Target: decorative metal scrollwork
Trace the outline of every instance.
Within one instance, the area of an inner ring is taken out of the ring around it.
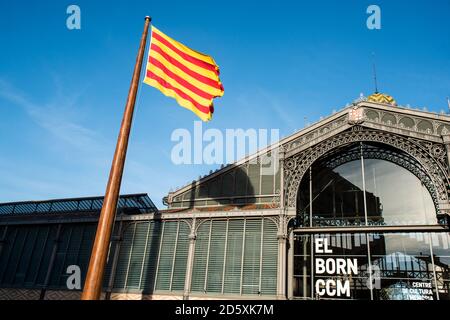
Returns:
[[[424,185],[430,193],[436,208],[438,208],[438,198],[431,179],[426,172],[416,160],[411,156],[405,153],[396,151],[391,149],[368,145],[363,145],[362,151],[364,159],[377,159],[389,161],[406,169],[417,177]],[[357,147],[352,150],[347,150],[343,153],[336,152],[336,155],[330,155],[330,159],[323,164],[328,168],[333,169],[343,164],[351,161],[360,159],[361,155],[361,151],[359,147]]]
[[[427,186],[436,203],[449,201],[448,187],[450,183],[447,173],[445,157],[444,146],[440,144],[431,142],[426,142],[386,132],[365,129],[359,126],[354,126],[351,130],[343,132],[324,141],[285,160],[284,172],[285,192],[285,206],[291,208],[296,208],[297,195],[300,183],[305,173],[314,162],[326,154],[340,147],[356,142],[376,142],[388,145],[394,148],[401,150],[414,159],[414,162],[409,161],[409,164],[415,164],[412,168],[407,168],[420,177],[422,181],[428,181]],[[404,158],[391,156],[391,160],[407,166]]]

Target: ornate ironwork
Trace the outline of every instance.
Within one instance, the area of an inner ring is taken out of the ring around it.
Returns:
[[[343,146],[349,145],[355,142],[375,142],[387,145],[402,151],[413,158],[422,170],[419,171],[415,170],[418,175],[421,172],[425,173],[430,182],[428,187],[434,191],[430,192],[435,195],[435,202],[443,202],[448,203],[449,199],[448,189],[447,188],[450,183],[441,159],[441,154],[440,149],[445,147],[440,144],[429,142],[425,143],[416,139],[405,137],[391,133],[366,129],[359,126],[355,126],[350,130],[334,136],[304,151],[287,158],[284,163],[285,199],[285,207],[296,208],[297,195],[300,183],[305,173],[314,162],[331,151]],[[427,178],[422,177],[426,182]],[[399,161],[403,159],[398,158]]]
[[[371,145],[364,144],[362,149],[363,157],[366,159],[378,159],[388,161],[398,165],[404,168],[416,176],[424,185],[430,193],[437,210],[438,207],[438,198],[431,179],[426,172],[414,158],[400,150],[394,150]],[[361,149],[359,146],[344,152],[337,151],[323,164],[328,168],[333,169],[343,164],[351,161],[360,159],[361,155]]]

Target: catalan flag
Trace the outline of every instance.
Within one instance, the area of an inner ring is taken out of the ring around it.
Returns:
[[[213,98],[223,96],[224,90],[219,78],[219,68],[212,57],[193,50],[169,37],[153,26],[152,31],[151,42],[144,83],[152,86],[158,89],[167,96],[175,99],[183,107],[187,108],[193,112],[204,121],[210,121],[214,112],[213,103]]]

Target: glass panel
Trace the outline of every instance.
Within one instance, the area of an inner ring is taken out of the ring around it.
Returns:
[[[450,300],[450,248],[450,233],[441,233],[439,234],[431,234],[431,239],[435,269],[438,290],[440,299],[443,300]]]
[[[373,264],[378,267],[380,280],[378,286],[375,280],[374,298],[378,300],[433,300],[433,267],[431,257],[429,242],[427,241],[428,235],[420,239],[414,232],[409,234],[389,234],[381,235],[378,241],[372,241],[371,246]]]
[[[358,159],[344,164],[334,169],[318,166],[313,166],[312,171],[312,192],[313,226],[337,225],[360,224],[364,224],[364,202],[361,163]],[[300,189],[300,207],[305,217],[304,221],[304,225],[309,225],[310,206],[309,199],[309,177],[305,178]]]
[[[429,191],[425,185],[429,185],[429,180],[421,170],[419,165],[402,152],[389,149],[384,149],[375,145],[363,145],[364,162],[361,158],[361,147],[358,143],[333,154],[325,156],[314,164],[311,168],[311,180],[309,170],[305,173],[299,188],[298,201],[299,218],[297,222],[299,226],[310,226],[310,219],[312,215],[312,226],[337,226],[360,225],[366,224],[365,218],[367,210],[368,225],[416,225],[423,224],[434,225],[438,223],[436,215],[435,204]],[[312,200],[310,195],[312,187]],[[362,169],[364,165],[364,176]],[[417,177],[421,176],[422,180]]]
[[[394,225],[437,224],[436,214],[433,201],[427,189],[416,176],[404,168],[385,160],[368,159],[364,160],[367,197],[367,208],[370,221],[386,225]]]
[[[450,256],[449,251],[450,238],[448,233],[381,233],[379,234],[323,234],[296,236],[294,246],[294,296],[299,298],[328,299],[359,299],[394,300],[450,300],[449,289]]]
[[[261,178],[260,169],[260,164],[259,162],[257,163],[249,163],[248,168],[247,186],[247,190],[246,194],[250,196],[256,195],[260,195],[259,189],[260,191],[260,176]]]
[[[293,284],[294,296],[304,298],[312,298],[311,281],[311,272],[312,268],[311,261],[311,236],[298,236],[295,238],[294,251],[294,282]]]
[[[365,237],[365,235],[336,234],[334,235],[327,235],[301,236],[296,239],[295,247],[300,247],[295,250],[294,261],[294,277],[297,278],[294,282],[294,288],[298,291],[293,294],[304,298],[323,299],[370,299],[370,289],[364,284],[367,281],[366,272],[368,262],[367,247],[366,241],[361,241],[361,237]],[[311,251],[313,252],[312,261],[311,260]]]

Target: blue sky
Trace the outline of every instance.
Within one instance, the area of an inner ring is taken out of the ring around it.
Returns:
[[[61,1],[17,1],[0,3],[0,143],[0,202],[103,195],[142,30],[144,15],[152,15],[155,26],[170,36],[197,50],[212,55],[221,68],[221,78],[225,88],[225,96],[216,100],[214,119],[202,127],[224,130],[228,128],[279,128],[282,138],[305,126],[305,117],[312,123],[357,98],[361,92],[367,95],[373,92],[372,69],[372,51],[376,56],[380,91],[390,93],[402,106],[407,104],[437,112],[447,109],[446,98],[450,93],[450,1],[274,1],[121,1],[75,1],[71,2]],[[137,106],[122,186],[122,193],[147,192],[158,206],[162,208],[161,199],[172,188],[183,185],[215,168],[204,165],[173,165],[170,156],[174,143],[169,139],[174,129],[183,128],[193,131],[194,114],[182,108],[153,88],[143,85]],[[382,30],[369,30],[366,26],[366,9],[372,3],[381,7]],[[66,9],[71,3],[81,7],[81,30],[66,29]]]

